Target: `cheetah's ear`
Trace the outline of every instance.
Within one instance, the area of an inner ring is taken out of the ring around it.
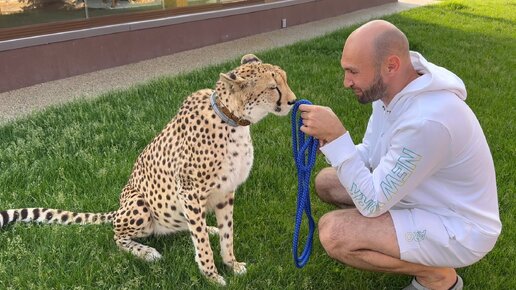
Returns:
[[[255,62],[262,63],[262,62],[258,57],[253,54],[247,54],[243,56],[241,60],[241,64],[247,64],[245,63]]]
[[[245,84],[245,80],[237,75],[233,72],[230,72],[226,74],[222,73],[219,74],[220,78],[220,82],[221,81],[231,86],[236,87],[240,87],[244,82]]]

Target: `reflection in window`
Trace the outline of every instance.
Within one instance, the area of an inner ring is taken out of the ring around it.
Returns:
[[[203,5],[239,2],[244,2],[247,0],[0,0],[0,29],[52,22],[88,19],[94,17],[127,13],[131,13],[144,11],[170,9]]]
[[[83,19],[85,16],[85,12],[84,7],[79,5],[73,0],[0,0],[0,28],[7,28],[35,24],[68,20]]]

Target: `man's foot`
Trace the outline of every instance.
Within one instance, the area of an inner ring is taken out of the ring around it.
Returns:
[[[430,290],[430,288],[428,288],[420,284],[415,277],[414,277],[411,282],[407,287],[403,288],[403,290]],[[448,289],[451,290],[462,290],[463,288],[463,281],[462,279],[458,274],[455,283]]]

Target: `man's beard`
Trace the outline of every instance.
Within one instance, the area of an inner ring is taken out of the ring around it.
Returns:
[[[387,86],[383,81],[380,74],[378,73],[377,73],[374,80],[372,85],[368,88],[364,90],[363,90],[361,95],[356,94],[357,98],[360,103],[365,104],[370,103],[385,97],[387,94]]]

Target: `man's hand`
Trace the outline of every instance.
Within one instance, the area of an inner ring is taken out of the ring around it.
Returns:
[[[303,121],[303,125],[300,129],[303,133],[318,138],[321,147],[346,133],[347,131],[339,119],[329,107],[302,104],[299,107]]]

